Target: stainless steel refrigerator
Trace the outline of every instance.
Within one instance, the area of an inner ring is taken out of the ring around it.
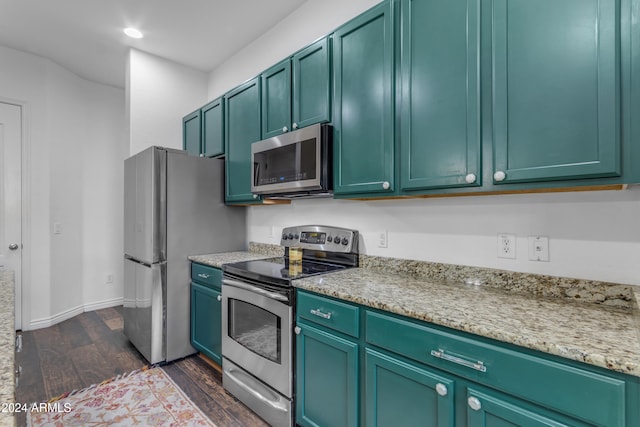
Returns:
[[[156,147],[150,147],[124,161],[125,176],[124,201],[124,332],[131,342],[150,363],[174,360],[196,352],[190,344],[190,268],[189,255],[232,251],[246,249],[246,213],[243,207],[229,207],[224,204],[224,160],[188,156],[185,151]]]

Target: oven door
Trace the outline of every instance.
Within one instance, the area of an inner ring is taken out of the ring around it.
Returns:
[[[288,398],[292,397],[292,308],[287,298],[279,294],[273,294],[252,284],[225,278],[222,287],[222,350],[223,356],[276,390]]]

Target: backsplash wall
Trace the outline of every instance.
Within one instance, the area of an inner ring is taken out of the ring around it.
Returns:
[[[606,191],[482,196],[397,200],[363,201],[323,199],[294,200],[291,205],[257,206],[249,208],[248,223],[248,237],[250,241],[279,244],[280,230],[287,226],[317,223],[357,229],[361,232],[360,251],[365,254],[508,270],[640,285],[640,187],[636,186],[624,191]],[[528,236],[549,236],[550,262],[529,261]],[[516,234],[516,259],[497,258],[497,233]],[[379,248],[379,234],[386,231],[388,248]]]

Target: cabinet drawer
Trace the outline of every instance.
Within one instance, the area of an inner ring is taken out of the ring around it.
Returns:
[[[192,262],[191,267],[191,274],[192,280],[201,284],[220,290],[222,282],[222,271],[214,267],[209,266]]]
[[[353,337],[359,337],[359,308],[349,304],[310,294],[299,291],[297,303],[297,313],[299,317],[334,330],[344,333]]]
[[[625,385],[624,381],[530,355],[518,352],[416,323],[373,312],[366,311],[366,342],[415,360],[459,375],[580,419],[600,425],[625,426]]]

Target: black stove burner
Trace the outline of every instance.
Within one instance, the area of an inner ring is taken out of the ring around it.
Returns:
[[[306,277],[314,275],[327,273],[345,268],[345,266],[336,264],[316,262],[303,259],[302,264],[290,264],[288,259],[281,257],[269,259],[246,261],[223,265],[224,271],[235,275],[255,280],[264,281],[279,284],[283,286],[290,286],[290,280]]]

